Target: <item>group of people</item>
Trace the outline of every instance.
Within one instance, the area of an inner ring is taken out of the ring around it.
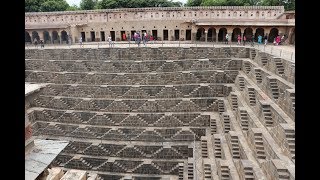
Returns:
[[[274,38],[274,45],[279,45],[285,41],[285,35],[283,35],[280,39],[280,35],[279,35]],[[267,45],[268,41],[268,37],[266,34],[264,37],[260,35],[258,35],[257,39],[258,44],[262,44],[262,40],[264,40],[264,45]],[[243,40],[239,34],[237,37],[237,44],[240,45],[241,45],[241,40],[242,40],[244,47],[247,40],[247,37],[245,36],[243,36]],[[252,46],[253,46],[254,40],[254,36],[249,36],[249,41],[250,41]],[[224,44],[228,44],[229,35],[227,33],[225,39],[226,39],[226,43]]]
[[[38,41],[35,37],[34,42],[34,44],[37,49],[38,45],[39,44],[40,44],[40,47],[43,48],[44,48],[44,44],[43,40],[39,40],[41,41],[38,43]]]
[[[154,38],[153,36],[148,34],[147,32],[143,32],[141,37],[140,32],[135,32],[133,36],[133,37],[132,41],[133,39],[137,45],[138,44],[139,47],[142,39],[144,45],[147,45],[145,44],[149,41],[154,42]]]

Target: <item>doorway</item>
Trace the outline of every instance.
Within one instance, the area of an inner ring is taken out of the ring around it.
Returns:
[[[157,30],[152,30],[152,35],[155,41],[156,39],[157,41]]]
[[[85,36],[85,32],[81,32],[82,41],[85,42],[86,40]]]
[[[175,30],[174,33],[175,41],[177,41],[181,38],[179,38],[180,31],[179,30]]]
[[[91,42],[94,42],[95,40],[95,32],[94,31],[90,31],[91,38]]]
[[[115,41],[115,31],[110,31],[110,36],[111,34],[112,41]]]
[[[105,41],[105,32],[103,31],[100,32],[101,41]]]
[[[163,40],[168,40],[168,30],[163,30]]]
[[[186,38],[184,39],[188,40],[191,40],[191,30],[186,30]]]

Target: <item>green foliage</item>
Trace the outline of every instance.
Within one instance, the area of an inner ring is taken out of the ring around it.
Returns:
[[[49,0],[45,1],[45,2],[41,4],[40,9],[41,12],[45,12],[60,11],[66,11],[69,6],[69,4],[64,0]]]
[[[95,7],[97,3],[97,0],[81,0],[80,5],[80,9],[83,10],[93,10]]]
[[[186,6],[200,6],[203,2],[204,1],[206,0],[188,0],[186,4]]]
[[[177,7],[182,6],[182,3],[180,2],[174,2],[166,0],[102,0],[98,2],[98,6],[96,6],[100,9],[105,9],[124,8],[133,8],[152,7]]]
[[[66,11],[69,6],[69,4],[64,0],[25,0],[25,12],[43,12],[60,11]]]
[[[284,6],[285,8],[285,10],[294,10],[295,8],[295,0],[262,0],[262,5],[269,6]]]

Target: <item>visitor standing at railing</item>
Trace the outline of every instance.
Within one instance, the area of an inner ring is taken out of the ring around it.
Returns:
[[[110,35],[109,35],[107,39],[109,43],[109,47],[114,47],[114,44]]]
[[[260,34],[258,37],[258,43],[261,44],[262,44],[262,36]]]
[[[268,39],[267,35],[265,35],[264,38],[264,45],[267,45]]]
[[[243,46],[245,46],[246,40],[246,36],[244,34],[243,39]]]
[[[230,35],[226,34],[225,39],[225,44],[228,44],[228,40],[229,36]]]
[[[237,38],[238,42],[238,45],[242,44],[241,43],[241,36],[239,34]]]
[[[80,47],[83,47],[82,41],[82,37],[80,37],[79,41]]]

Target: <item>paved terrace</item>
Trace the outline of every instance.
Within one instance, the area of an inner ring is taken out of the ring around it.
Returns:
[[[203,42],[199,42],[193,43],[186,41],[183,42],[179,41],[159,41],[151,42],[149,41],[145,46],[141,41],[140,47],[155,47],[153,48],[160,47],[184,47],[188,48],[189,47],[238,47],[244,45],[239,45],[238,46],[236,42],[232,42],[228,44],[220,43],[222,42],[217,43],[207,42],[208,43]],[[246,43],[245,47],[249,47],[253,48],[261,50],[260,51],[268,53],[281,58],[295,62],[295,46],[291,45],[282,45],[276,46],[270,43],[265,46],[264,45],[260,45],[256,43],[252,47],[250,43]],[[82,48],[110,48],[108,42],[84,42]],[[79,48],[80,46],[78,43],[70,45],[64,44],[59,45],[55,44],[46,44],[44,48],[46,49],[65,48],[67,49],[72,48]],[[121,41],[119,42],[114,42],[114,48],[124,48],[139,47],[134,41],[128,42]],[[36,48],[41,49],[39,44],[37,48],[34,45],[26,44],[25,49],[34,49]]]

